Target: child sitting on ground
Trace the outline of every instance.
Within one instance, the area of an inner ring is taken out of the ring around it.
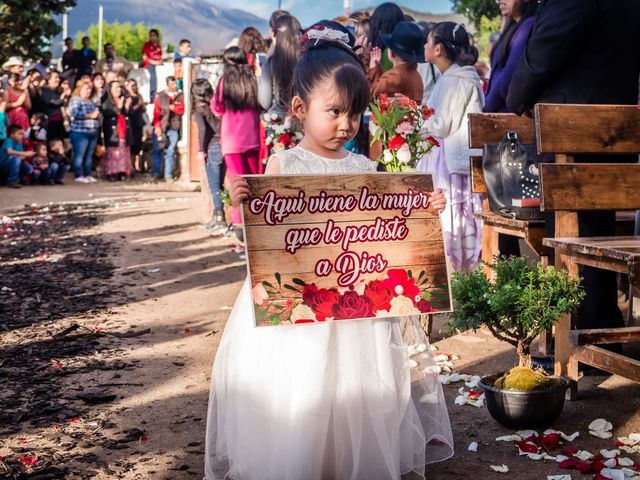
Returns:
[[[31,116],[31,127],[25,131],[25,145],[28,150],[35,150],[36,145],[45,143],[47,138],[47,117],[41,113],[36,113]]]
[[[45,185],[49,183],[50,178],[50,174],[47,148],[45,144],[39,143],[34,147],[35,154],[30,161],[32,168],[31,174],[29,176],[29,183],[34,184],[40,184]]]
[[[64,179],[70,167],[70,158],[65,152],[64,144],[62,140],[56,139],[49,142],[49,167],[50,175],[49,184],[57,184],[61,185],[64,184]]]
[[[24,138],[24,129],[19,125],[12,124],[8,128],[8,138],[5,140],[0,148],[0,180],[5,180],[10,188],[20,188],[19,180],[21,175],[29,175],[32,168],[30,164],[23,161],[25,159],[31,158],[36,152],[25,152],[23,144]]]

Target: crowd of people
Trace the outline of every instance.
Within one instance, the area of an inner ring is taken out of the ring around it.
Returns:
[[[47,53],[27,70],[24,60],[16,55],[3,63],[0,90],[0,182],[14,188],[32,184],[63,184],[68,170],[72,171],[76,183],[94,183],[99,178],[109,181],[120,181],[145,172],[172,182],[176,175],[174,159],[184,107],[182,93],[182,58],[190,56],[190,40],[183,39],[174,57],[174,76],[167,79],[167,90],[156,94],[155,66],[162,63],[165,54],[158,40],[158,31],[152,29],[142,51],[144,67],[149,70],[151,82],[151,100],[154,105],[152,119],[147,116],[146,104],[135,79],[129,76],[135,64],[117,55],[112,43],[105,44],[103,58],[99,60],[87,37],[82,38],[82,48],[75,49],[72,38],[65,39],[65,50],[57,70],[51,63],[51,55]],[[145,140],[152,138],[152,165],[148,167],[143,156]]]

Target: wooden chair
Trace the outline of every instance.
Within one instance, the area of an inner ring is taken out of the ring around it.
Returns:
[[[578,265],[591,266],[629,275],[631,285],[640,286],[640,237],[619,237],[579,238],[577,212],[605,210],[640,210],[640,164],[573,164],[575,154],[640,154],[640,111],[636,106],[566,105],[538,104],[535,109],[536,136],[539,154],[556,154],[556,163],[541,165],[542,210],[556,212],[555,238],[545,238],[543,244],[556,250],[555,264],[557,268],[564,268],[573,276],[578,276]],[[640,361],[608,351],[595,345],[640,341],[640,327],[610,329],[572,330],[571,315],[562,316],[555,328],[555,373],[569,378],[573,382],[567,398],[577,398],[578,361],[640,382]],[[628,315],[631,319],[632,301],[630,296]]]
[[[483,221],[483,234],[482,257],[484,261],[489,262],[499,253],[498,242],[499,234],[514,236],[520,239],[521,250],[535,261],[540,261],[545,252],[542,243],[545,231],[544,221],[530,221],[513,219],[491,212],[485,200],[483,207],[483,211],[479,216]],[[511,114],[495,113],[469,114],[469,138],[470,148],[483,148],[485,144],[499,143],[508,131],[514,131],[518,133],[519,138],[522,143],[535,143],[535,134],[533,120]],[[482,167],[482,157],[470,157],[472,193],[487,193],[487,188]]]

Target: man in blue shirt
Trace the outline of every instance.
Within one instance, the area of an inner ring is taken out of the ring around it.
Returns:
[[[11,188],[20,188],[19,179],[21,175],[29,175],[32,170],[31,165],[21,160],[34,156],[36,152],[25,152],[23,144],[24,136],[24,129],[20,126],[11,124],[8,128],[8,137],[4,142],[0,148],[0,178],[6,181]]]

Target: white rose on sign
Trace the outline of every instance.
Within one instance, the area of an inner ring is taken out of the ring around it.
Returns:
[[[317,321],[316,315],[311,308],[303,304],[298,304],[293,310],[290,319],[292,323],[296,323],[296,321],[301,320],[310,320]]]
[[[420,311],[416,307],[411,299],[402,295],[397,296],[390,301],[391,307],[389,314],[392,316],[403,316],[420,315]]]

